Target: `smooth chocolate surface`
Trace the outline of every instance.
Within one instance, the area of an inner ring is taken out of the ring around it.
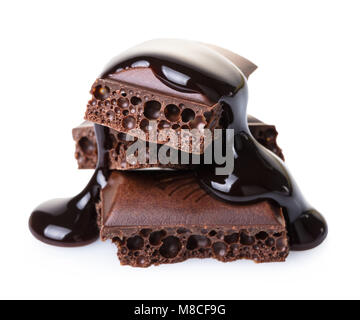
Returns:
[[[72,135],[76,143],[75,158],[77,159],[79,169],[92,169],[96,168],[97,154],[96,140],[92,122],[86,121],[72,130]],[[143,168],[160,167],[179,169],[190,167],[183,165],[162,165],[160,162],[156,164],[150,164],[148,160],[145,165],[136,164],[126,161],[126,151],[128,147],[134,143],[134,142],[126,140],[126,134],[120,133],[114,129],[110,129],[111,145],[109,152],[109,168],[113,170],[126,170]],[[262,145],[276,154],[282,159],[284,159],[282,151],[278,146],[276,140],[278,134],[274,125],[268,125],[249,115],[248,120],[250,130],[255,139],[262,144]]]
[[[179,262],[194,257],[204,258],[213,257],[223,261],[231,261],[244,258],[253,260],[257,262],[284,261],[289,250],[284,217],[281,208],[266,201],[245,205],[235,205],[214,199],[201,188],[192,172],[112,172],[107,185],[101,192],[101,201],[98,206],[100,232],[102,239],[113,239],[119,249],[119,257],[122,263],[143,267],[154,264]]]

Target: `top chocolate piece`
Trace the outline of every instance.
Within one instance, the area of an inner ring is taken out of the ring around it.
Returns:
[[[213,133],[215,128],[226,128],[226,120],[222,117],[223,111],[223,104],[219,99],[245,86],[246,78],[257,67],[249,61],[227,50],[206,44],[175,40],[154,40],[143,44],[127,51],[112,61],[93,85],[91,91],[93,98],[88,104],[85,119],[97,123],[110,127],[118,131],[135,135],[131,130],[137,128],[147,141],[160,144],[166,143],[171,147],[187,152],[202,153],[209,142],[203,137],[197,138],[190,134],[184,136],[180,135],[181,129],[200,129],[208,129]],[[169,140],[169,135],[159,136],[150,133],[157,133],[165,129],[173,129],[178,136],[175,141]],[[181,61],[181,66],[176,62]]]

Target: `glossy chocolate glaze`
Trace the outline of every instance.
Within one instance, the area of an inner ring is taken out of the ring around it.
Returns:
[[[99,153],[97,167],[93,175],[88,184],[81,193],[74,197],[69,199],[56,199],[48,201],[38,206],[32,213],[29,222],[29,226],[32,233],[35,237],[41,241],[52,245],[66,247],[74,247],[86,245],[91,243],[98,239],[99,233],[97,225],[97,214],[95,205],[99,199],[100,190],[106,186],[107,181],[109,174],[107,167],[107,161],[108,157],[107,150],[107,136],[109,128],[95,124],[94,125]]]
[[[220,56],[205,45],[184,41],[151,41],[114,59],[107,69],[103,72],[102,77],[109,77],[113,73],[119,72],[132,66],[150,66],[159,79],[176,90],[199,92],[205,94],[215,102],[222,102],[226,115],[227,129],[233,129],[235,133],[234,153],[235,167],[231,175],[219,176],[215,174],[216,165],[203,167],[197,172],[200,184],[212,195],[222,200],[237,203],[247,203],[267,199],[271,199],[283,207],[286,215],[288,232],[292,250],[306,250],[317,246],[324,240],[327,234],[327,224],[322,215],[307,203],[283,161],[258,143],[251,134],[247,122],[247,106],[248,94],[246,78],[236,66],[228,60]],[[163,70],[173,70],[177,73],[175,77]],[[176,47],[176,53],[172,52],[172,47]]]
[[[197,173],[200,185],[211,195],[221,200],[236,203],[247,203],[262,200],[272,200],[284,208],[292,250],[303,250],[310,249],[320,244],[327,236],[327,226],[323,217],[306,202],[282,160],[259,144],[252,136],[248,128],[246,111],[248,95],[246,78],[236,66],[226,58],[206,45],[189,41],[171,40],[156,40],[147,42],[134,48],[115,58],[105,69],[100,78],[111,78],[113,74],[120,72],[125,69],[136,67],[150,67],[162,82],[173,89],[183,92],[199,92],[208,96],[212,102],[222,102],[225,112],[226,128],[235,130],[234,158],[235,166],[233,173],[224,177],[215,175],[216,165],[202,167]],[[30,227],[34,235],[42,241],[53,244],[69,246],[86,244],[97,238],[95,203],[98,199],[100,188],[106,184],[107,175],[106,152],[106,129],[96,124],[96,136],[100,153],[97,168],[93,177],[84,191],[74,198],[55,205],[47,203],[39,207],[34,211],[30,220]],[[55,239],[45,232],[49,226],[61,227],[72,231],[61,239]],[[78,202],[83,198],[86,205],[83,210],[78,208]],[[100,174],[102,183],[98,183]]]

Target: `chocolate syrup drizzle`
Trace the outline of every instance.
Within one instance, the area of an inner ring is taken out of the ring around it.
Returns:
[[[195,92],[204,94],[215,103],[219,102],[223,105],[224,113],[227,124],[226,129],[234,129],[235,135],[233,152],[235,168],[231,175],[221,176],[215,174],[217,165],[202,166],[195,171],[200,185],[211,195],[223,201],[235,203],[249,203],[262,200],[274,201],[283,208],[292,250],[306,250],[316,247],[327,237],[327,224],[322,215],[307,203],[283,161],[256,141],[249,131],[247,120],[247,103],[248,97],[247,80],[236,66],[220,54],[203,44],[188,41],[174,40],[153,40],[131,49],[112,60],[100,77],[109,79],[113,74],[129,68],[140,67],[149,67],[162,82],[173,89],[183,92]],[[109,172],[107,164],[107,149],[106,145],[108,128],[95,124],[95,130],[99,153],[97,168],[87,187],[78,195],[72,199],[56,200],[44,203],[34,210],[30,219],[30,230],[39,240],[53,245],[74,246],[84,245],[97,239],[98,235],[95,204],[98,200],[101,188],[105,187]]]
[[[69,199],[56,199],[45,202],[36,208],[32,213],[29,222],[30,232],[39,240],[51,245],[66,247],[74,247],[87,245],[97,240],[99,236],[99,232],[97,224],[97,217],[96,204],[99,200],[100,190],[105,187],[110,173],[108,169],[108,141],[109,128],[96,124],[94,126],[97,142],[99,156],[96,169],[92,177],[87,185],[81,193],[74,197]]]

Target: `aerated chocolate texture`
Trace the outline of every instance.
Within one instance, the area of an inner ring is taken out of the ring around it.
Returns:
[[[181,129],[209,129],[213,132],[216,127],[221,127],[220,122],[222,111],[221,105],[217,104],[209,106],[201,102],[196,102],[162,94],[152,90],[130,85],[124,82],[120,82],[107,79],[98,79],[94,84],[91,91],[93,98],[88,104],[85,119],[97,123],[110,127],[118,131],[126,133],[133,129],[141,129],[146,135],[146,140],[150,142],[163,144],[167,143],[172,147],[187,152],[198,153],[202,153],[206,147],[206,142],[201,136],[200,141],[196,141],[196,136],[192,134],[194,141],[188,137],[184,143],[179,138],[174,144],[165,137],[162,139],[158,137],[154,139],[148,132],[152,129],[150,121],[154,121],[157,127],[155,131],[159,132],[165,129],[174,129],[179,136]]]
[[[96,167],[97,157],[97,148],[93,125],[91,122],[86,121],[72,130],[72,135],[76,143],[75,158],[78,160],[78,169],[92,169]],[[187,167],[180,165],[162,165],[161,163],[153,164],[146,163],[145,165],[137,164],[139,163],[133,164],[126,161],[126,149],[135,142],[125,140],[127,135],[110,128],[110,139],[109,164],[110,169],[115,170],[124,170],[155,167],[164,167],[177,169]],[[276,154],[281,158],[284,159],[282,151],[277,145],[276,140],[278,134],[276,130],[275,126],[266,124],[251,116],[248,117],[249,127],[251,132],[257,141],[261,143],[262,145]]]
[[[111,238],[118,248],[118,255],[122,264],[138,267],[146,267],[159,264],[180,262],[190,258],[214,258],[224,262],[232,261],[240,259],[250,259],[256,262],[267,262],[284,261],[288,254],[289,248],[284,219],[281,208],[265,201],[254,204],[235,206],[212,198],[200,188],[193,174],[184,172],[176,173],[128,173],[113,172],[110,177],[108,185],[101,193],[101,202],[98,206],[100,234],[103,240]]]
[[[133,138],[134,141],[127,140],[127,134],[110,129],[108,142],[109,144],[109,161],[108,165],[110,170],[129,170],[154,167],[176,169],[183,169],[189,167],[188,165],[175,164],[171,164],[164,165],[159,162],[152,164],[149,163],[149,158],[146,159],[146,164],[141,164],[136,161],[134,162],[126,158],[126,152],[129,147],[137,141],[137,138]],[[86,121],[72,130],[73,138],[75,140],[76,144],[75,158],[78,160],[78,169],[93,169],[96,167],[97,159],[97,147],[93,124],[90,122]],[[146,152],[148,156],[149,153],[149,143],[147,143]]]

